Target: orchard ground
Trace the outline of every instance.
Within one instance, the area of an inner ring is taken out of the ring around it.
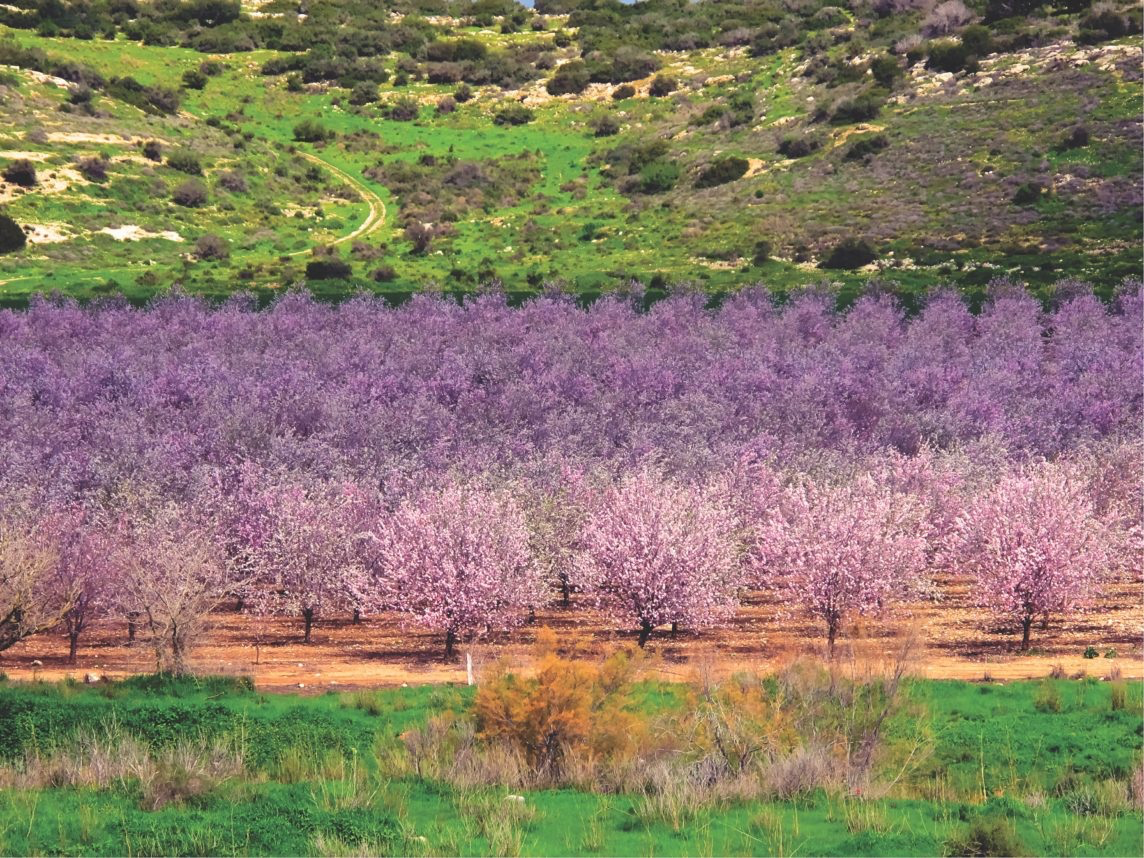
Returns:
[[[528,672],[536,629],[553,628],[564,648],[592,657],[636,638],[635,632],[616,629],[581,596],[574,593],[571,607],[553,604],[538,612],[532,624],[461,648],[457,659],[442,659],[443,637],[414,627],[396,613],[364,617],[359,624],[342,615],[317,620],[311,645],[303,644],[301,617],[257,616],[227,608],[215,613],[212,631],[196,651],[192,664],[199,674],[251,676],[259,690],[316,692],[422,683],[466,682],[465,651],[472,653],[477,672],[498,660]],[[940,601],[913,604],[886,617],[869,617],[849,626],[840,642],[841,653],[857,648],[867,657],[892,650],[900,635],[914,633],[920,646],[911,671],[927,678],[975,681],[1041,678],[1051,673],[1105,678],[1115,671],[1129,679],[1144,678],[1144,585],[1122,578],[1090,612],[1052,619],[1047,629],[1035,626],[1030,653],[1019,653],[1020,631],[1000,624],[973,604],[965,582],[942,581]],[[647,648],[658,657],[654,673],[665,680],[685,680],[699,669],[724,675],[743,670],[770,673],[800,656],[825,652],[825,630],[805,615],[779,616],[773,603],[756,594],[746,600],[729,625],[697,632],[656,629]],[[129,646],[123,623],[100,622],[81,638],[77,663],[67,664],[67,639],[61,634],[35,635],[0,655],[0,670],[15,680],[84,678],[88,673],[115,679],[154,671],[154,659],[144,635]],[[1090,646],[1098,653],[1095,659],[1083,655]]]

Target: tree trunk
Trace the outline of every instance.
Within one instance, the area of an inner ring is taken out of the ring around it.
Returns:
[[[355,607],[353,611],[353,615],[352,622],[353,625],[359,625],[361,622],[361,612],[360,608]]]
[[[643,648],[646,644],[652,632],[653,627],[649,621],[642,621],[638,642],[639,647]]]
[[[562,573],[560,576],[561,602],[564,607],[568,607],[570,604],[570,585],[568,577],[566,573]]]
[[[245,605],[245,598],[243,594],[239,594],[236,598],[235,612],[239,613],[243,612]]]
[[[445,658],[451,658],[454,653],[454,648],[457,637],[455,630],[451,629],[446,631],[445,648]]]
[[[678,631],[678,622],[674,620],[671,624],[671,634],[673,637],[677,635]]]
[[[1029,648],[1031,627],[1033,619],[1031,615],[1027,615],[1022,622],[1023,632],[1023,636],[1021,648],[1021,652],[1027,652]]]
[[[77,660],[77,656],[79,631],[72,631],[68,633],[69,643],[68,663],[74,665]]]
[[[128,643],[136,641],[136,626],[137,612],[129,612],[127,615],[128,637]]]
[[[828,621],[828,657],[833,660],[835,653],[835,645],[839,623],[839,619],[831,617]]]
[[[304,621],[304,643],[309,644],[311,641],[311,632],[314,620],[314,608],[306,608],[302,610]]]

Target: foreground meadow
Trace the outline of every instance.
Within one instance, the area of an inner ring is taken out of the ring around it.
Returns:
[[[418,686],[307,697],[257,693],[243,680],[150,676],[94,685],[7,682],[0,687],[0,851],[5,854],[814,855],[1008,854],[1131,855],[1141,839],[1141,684],[1058,679],[1000,684],[906,679],[897,665],[797,662],[773,677],[739,676],[716,683],[696,673],[687,684],[647,681],[639,656],[622,651],[601,662],[568,659],[539,652],[540,670],[533,680],[489,670],[476,686]]]

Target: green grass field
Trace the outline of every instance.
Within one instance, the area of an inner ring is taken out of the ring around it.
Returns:
[[[411,773],[402,763],[404,732],[448,711],[463,719],[472,702],[471,688],[415,687],[313,697],[260,694],[232,680],[141,677],[118,685],[0,685],[0,852],[7,854],[308,854],[893,855],[957,853],[976,848],[979,854],[1137,855],[1144,826],[1126,784],[1141,767],[1141,685],[1061,680],[997,685],[915,680],[905,689],[909,705],[886,725],[887,741],[924,732],[927,750],[908,766],[881,768],[876,779],[886,787],[874,796],[814,789],[792,800],[723,798],[698,804],[655,794],[559,789],[531,790],[509,800],[510,787],[463,787]],[[129,756],[137,745],[160,761],[139,777],[106,775],[103,785],[90,782],[99,749]],[[684,704],[681,687],[640,685],[631,700],[643,713],[670,712]],[[242,761],[223,773],[216,762],[228,753]],[[215,755],[217,772],[206,775],[202,756]],[[62,763],[71,758],[82,777]]]

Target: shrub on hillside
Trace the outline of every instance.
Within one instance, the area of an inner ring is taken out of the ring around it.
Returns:
[[[495,113],[493,117],[494,124],[501,126],[514,126],[526,124],[532,121],[535,115],[532,110],[520,104],[511,104],[502,108]]]
[[[303,120],[295,125],[293,131],[293,139],[300,142],[323,142],[333,137],[333,132],[329,131],[317,120],[308,118]]]
[[[172,201],[181,206],[193,208],[201,207],[207,203],[208,199],[207,189],[203,183],[194,179],[190,179],[178,185],[172,192]]]
[[[163,157],[163,144],[157,140],[147,140],[142,145],[142,154],[148,160],[155,162],[161,162]]]
[[[741,178],[749,168],[749,162],[745,158],[734,156],[730,156],[717,159],[709,164],[700,172],[695,181],[695,187],[700,189],[718,186]]]
[[[445,96],[438,100],[435,108],[437,115],[447,115],[455,112],[457,105],[455,98],[451,96]]]
[[[821,147],[821,143],[817,138],[806,135],[797,136],[791,135],[783,138],[779,143],[777,149],[778,153],[788,158],[799,158],[808,156]]]
[[[403,96],[388,104],[383,110],[384,114],[391,120],[404,122],[417,120],[421,108],[419,102],[415,99]]]
[[[0,212],[0,253],[10,253],[20,250],[26,246],[27,240],[26,234],[20,225],[6,213]]]
[[[869,68],[872,76],[877,84],[886,89],[892,89],[897,80],[903,76],[903,70],[898,57],[888,54],[881,54],[871,61]]]
[[[1090,11],[1081,21],[1077,41],[1082,44],[1093,44],[1122,37],[1128,34],[1130,29],[1128,19],[1117,10],[1115,6],[1108,4],[1101,4]]]
[[[1015,205],[1024,206],[1031,205],[1039,201],[1044,194],[1045,189],[1039,182],[1033,181],[1020,184],[1012,197],[1012,201]]]
[[[873,119],[877,116],[885,102],[884,96],[879,92],[867,92],[850,98],[845,98],[835,103],[830,112],[830,120],[832,124],[849,124],[868,121]]]
[[[1056,147],[1057,151],[1066,151],[1087,146],[1090,141],[1090,134],[1087,128],[1082,125],[1077,125],[1070,129]]]
[[[559,67],[555,74],[546,82],[546,89],[549,94],[556,96],[567,94],[579,94],[586,89],[590,81],[590,73],[586,64],[578,60],[574,60]]]
[[[931,38],[951,35],[970,22],[973,18],[973,12],[960,0],[947,0],[934,7],[923,21],[921,29],[924,35]]]
[[[761,266],[771,259],[773,251],[773,245],[769,240],[763,239],[759,239],[755,244],[752,256],[752,263],[756,266]]]
[[[371,81],[360,81],[355,83],[350,93],[349,100],[349,104],[357,106],[362,106],[374,103],[378,100],[378,88],[377,84]]]
[[[198,155],[191,151],[183,149],[172,152],[166,159],[166,165],[171,168],[189,175],[202,175],[202,166]]]
[[[620,123],[616,118],[610,115],[603,115],[594,120],[591,124],[595,137],[606,137],[613,136],[619,133],[620,129]]]
[[[370,277],[376,282],[391,282],[396,279],[397,273],[394,267],[390,265],[382,265],[370,272]]]
[[[472,99],[474,95],[472,88],[466,83],[462,83],[453,91],[453,97],[457,103],[464,103]]]
[[[324,257],[310,260],[306,265],[305,274],[307,280],[318,280],[345,279],[351,276],[352,268],[348,263],[335,257]]]
[[[649,194],[663,193],[674,188],[680,176],[680,168],[675,164],[670,162],[657,160],[643,166],[639,172],[639,188],[642,193]]]
[[[857,138],[852,142],[845,152],[844,159],[848,161],[862,160],[887,148],[889,144],[888,138],[882,134]]]
[[[869,242],[864,239],[849,237],[839,242],[831,251],[827,258],[820,263],[821,268],[832,270],[855,270],[873,262],[878,256]]]
[[[622,84],[614,89],[612,93],[612,99],[618,101],[634,97],[637,94],[635,88],[629,84]]]
[[[993,43],[992,32],[985,25],[975,24],[964,29],[960,35],[961,43],[971,55],[981,58],[989,54],[993,51]]]
[[[944,850],[947,855],[996,856],[1020,856],[1030,854],[1028,848],[1021,840],[1012,822],[999,814],[976,818],[964,831],[954,834],[946,841]]]
[[[196,241],[193,251],[196,258],[206,261],[229,259],[230,249],[227,240],[215,234],[208,233],[203,235]]]
[[[657,75],[652,81],[649,88],[649,94],[654,97],[663,97],[668,95],[678,89],[678,83],[674,77],[667,75]]]
[[[229,192],[234,193],[245,193],[248,188],[247,182],[245,178],[242,174],[235,171],[228,171],[221,174],[218,181],[220,187]]]
[[[37,183],[37,174],[35,166],[29,159],[18,159],[8,163],[3,172],[3,178],[8,182],[26,188],[34,187]]]
[[[94,182],[102,182],[107,180],[109,163],[107,159],[101,155],[80,158],[77,164],[77,170],[88,180]]]
[[[963,71],[976,72],[977,61],[964,44],[958,41],[948,40],[941,40],[930,43],[927,55],[927,66],[935,71],[955,73]]]
[[[197,90],[203,90],[208,82],[208,78],[203,72],[198,69],[188,69],[183,74],[181,79],[184,87],[188,89]]]

